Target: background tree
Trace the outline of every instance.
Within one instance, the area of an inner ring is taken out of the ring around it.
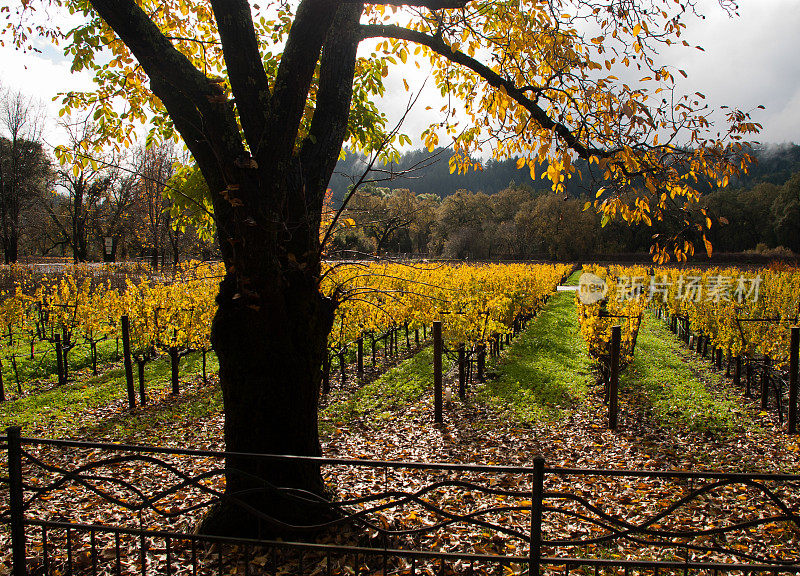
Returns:
[[[775,223],[776,243],[785,246],[796,253],[800,253],[800,173],[796,173],[782,186],[779,194],[772,206],[772,213]]]
[[[50,177],[50,163],[40,140],[44,118],[41,106],[31,99],[26,97],[19,92],[0,92],[0,175],[0,232],[5,264],[17,261],[21,232],[21,218],[23,213],[35,199],[42,199],[48,186]]]
[[[136,179],[132,209],[136,222],[135,227],[143,250],[149,253],[152,266],[157,269],[159,264],[159,260],[163,261],[169,244],[175,249],[181,245],[177,236],[174,241],[170,235],[171,229],[171,220],[169,206],[170,198],[163,193],[174,173],[173,165],[177,159],[172,144],[164,141],[138,147],[135,151],[133,160]],[[177,252],[173,251],[173,258],[177,260]]]
[[[73,160],[63,163],[57,173],[56,179],[57,193],[45,205],[57,231],[57,236],[54,240],[54,244],[63,244],[70,249],[75,263],[84,262],[89,258],[89,235],[92,228],[91,223],[97,221],[96,213],[102,200],[108,197],[108,190],[112,184],[110,167],[117,163],[106,155],[93,155],[89,162],[84,160],[92,142],[96,140],[99,130],[96,124],[88,117],[83,119],[69,118],[59,123],[66,133],[67,144],[56,148],[55,153],[57,158],[68,156]]]
[[[338,296],[327,297],[320,293],[321,262],[320,221],[327,186],[345,140],[366,151],[391,153],[387,143],[402,143],[403,135],[386,133],[385,120],[371,100],[381,93],[390,62],[405,61],[416,51],[433,66],[430,77],[442,93],[460,98],[469,120],[466,129],[447,114],[422,134],[431,149],[443,138],[455,138],[454,172],[470,168],[469,153],[491,139],[497,159],[518,155],[531,171],[548,160],[548,176],[559,194],[574,169],[573,158],[582,156],[605,185],[594,206],[607,219],[619,215],[629,222],[647,222],[685,206],[687,230],[706,230],[705,212],[694,222],[688,209],[699,195],[691,177],[706,175],[723,184],[748,162],[725,140],[758,129],[745,113],[731,112],[732,127],[719,138],[709,131],[706,110],[698,97],[672,97],[672,70],[655,64],[656,47],[676,40],[693,3],[668,0],[528,0],[512,3],[477,0],[409,0],[396,3],[408,7],[396,14],[384,4],[317,0],[258,5],[242,0],[167,0],[145,10],[133,0],[20,0],[24,11],[44,4],[65,6],[86,20],[69,32],[66,51],[74,57],[74,70],[93,69],[98,83],[97,93],[68,95],[65,108],[98,103],[98,122],[122,142],[130,142],[129,122],[153,111],[155,128],[168,137],[175,128],[194,157],[211,191],[220,250],[226,269],[212,331],[224,400],[226,445],[229,451],[319,455],[317,411],[322,362]],[[258,480],[320,494],[324,484],[314,463],[278,466],[233,456],[227,460],[226,492],[244,497],[254,507],[285,520],[307,520],[310,510],[276,496],[266,497]],[[208,518],[205,531],[254,531],[259,523],[223,506]],[[613,69],[618,65],[642,68],[661,92],[655,96],[640,86],[620,83]],[[674,236],[654,249],[663,260],[671,247],[682,258],[685,245]],[[17,45],[28,43],[28,28],[10,19]],[[124,97],[130,106],[122,114],[113,109],[114,96]],[[60,39],[66,36],[44,25],[36,31]],[[633,187],[642,192],[632,203],[622,196]],[[358,45],[367,40],[373,48],[358,55]]]
[[[110,165],[107,173],[108,185],[101,188],[102,195],[95,203],[91,223],[92,234],[98,243],[98,247],[104,261],[116,261],[120,255],[123,259],[127,254],[135,234],[135,221],[133,208],[135,204],[137,179],[135,174],[118,165]],[[107,251],[105,243],[105,238],[111,238],[111,251]]]
[[[177,257],[177,248],[176,243],[184,245],[185,251],[199,255],[204,259],[210,258],[215,249],[214,242],[216,228],[215,227],[211,193],[198,166],[190,164],[177,165],[175,172],[163,190],[169,213],[170,227],[170,239]]]
[[[429,246],[432,251],[448,258],[491,258],[493,249],[492,239],[488,231],[491,225],[491,207],[487,195],[481,192],[475,193],[465,190],[460,190],[445,199],[437,209]]]

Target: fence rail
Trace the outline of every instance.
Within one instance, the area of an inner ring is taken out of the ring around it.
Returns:
[[[601,470],[547,467],[543,458],[533,458],[533,466],[498,466],[263,455],[19,437],[19,428],[9,428],[0,443],[8,459],[8,475],[0,483],[0,521],[10,528],[0,537],[10,543],[14,574],[188,573],[197,574],[448,574],[465,573],[530,574],[573,569],[654,572],[682,571],[800,573],[800,475],[672,471]],[[315,466],[329,485],[327,496],[259,479],[244,490],[234,492],[230,486],[240,483],[245,471],[232,466],[250,461],[270,464],[264,470]],[[262,530],[247,537],[208,535],[193,531],[208,509],[223,504],[236,506],[242,520],[253,516]],[[266,510],[278,501],[273,510],[296,508],[314,513],[295,515],[290,522]],[[277,524],[294,537],[289,542],[274,539]]]

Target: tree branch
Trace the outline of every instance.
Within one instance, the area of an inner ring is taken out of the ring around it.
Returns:
[[[390,0],[383,2],[369,2],[372,4],[381,4],[397,6],[407,6],[427,8],[431,10],[448,9],[457,9],[464,8],[469,1],[470,0]]]
[[[554,120],[539,106],[524,93],[531,87],[519,88],[511,81],[506,79],[481,62],[459,51],[454,51],[440,38],[395,25],[368,24],[361,25],[362,39],[376,37],[393,38],[409,41],[426,46],[438,54],[451,61],[467,68],[479,75],[492,87],[504,89],[508,96],[525,108],[540,126],[554,132],[581,157],[586,158],[591,156],[608,157],[612,155],[610,151],[589,146],[579,141],[573,132],[564,124]]]
[[[262,62],[249,4],[246,0],[211,0],[221,39],[228,75],[246,139],[253,154],[258,150],[264,131],[269,100],[269,88],[268,79]]]
[[[324,192],[336,165],[338,154],[346,135],[352,97],[357,47],[361,39],[358,24],[363,7],[362,2],[340,5],[323,48],[320,64],[320,74],[314,114],[308,135],[304,140],[300,154],[300,158],[308,190]]]
[[[269,136],[269,142],[263,142],[256,157],[260,164],[270,162],[275,166],[284,165],[291,158],[308,96],[309,90],[320,54],[321,49],[339,5],[338,0],[302,0],[298,7],[286,44],[276,76],[265,131]]]
[[[128,47],[139,62],[151,81],[151,88],[164,104],[176,125],[197,122],[197,128],[207,139],[218,147],[215,151],[217,156],[227,156],[230,161],[241,155],[244,151],[231,105],[224,96],[221,89],[193,66],[186,56],[176,49],[144,11],[132,0],[91,0],[92,6]]]

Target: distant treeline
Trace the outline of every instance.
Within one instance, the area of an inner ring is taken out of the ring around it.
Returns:
[[[374,186],[390,189],[411,189],[416,195],[433,194],[443,198],[463,189],[491,195],[511,186],[518,185],[545,192],[551,189],[549,181],[540,177],[546,172],[546,163],[537,170],[537,179],[533,180],[527,168],[517,169],[515,158],[501,161],[491,159],[483,163],[483,170],[469,172],[465,174],[450,174],[448,160],[453,153],[449,150],[438,148],[432,152],[422,149],[405,153],[399,162],[386,165],[378,164],[367,176],[367,180],[374,180]],[[742,180],[731,184],[734,189],[762,182],[781,185],[787,181],[793,173],[800,171],[800,146],[788,144],[765,147],[754,152],[758,162]],[[366,157],[346,150],[346,157],[338,162],[335,172],[329,183],[334,202],[338,205],[354,182],[358,180],[366,167]],[[567,194],[574,198],[593,193],[587,181],[581,180],[577,176],[567,181]],[[582,170],[586,163],[579,160],[576,164],[578,170]]]
[[[515,160],[487,162],[483,171],[460,175],[450,175],[445,151],[440,161],[414,172],[412,179],[405,178],[364,186],[353,198],[346,212],[356,225],[342,230],[335,239],[339,249],[382,254],[407,253],[456,258],[534,258],[577,259],[595,256],[648,251],[655,234],[672,234],[683,222],[656,222],[653,227],[629,227],[623,222],[612,222],[603,228],[593,210],[583,211],[584,204],[593,197],[577,177],[571,182],[566,195],[554,195],[547,180],[531,180],[528,170],[517,170]],[[716,251],[737,252],[756,250],[762,252],[780,247],[800,253],[800,146],[789,145],[756,151],[759,162],[746,177],[724,189],[708,190],[700,202],[716,218],[722,217],[727,224],[719,223],[712,228],[711,240]],[[396,166],[380,168],[397,173],[424,162],[429,152],[415,151],[405,155]],[[354,170],[363,160],[351,155],[349,169]],[[345,195],[347,187],[335,189],[334,195]]]

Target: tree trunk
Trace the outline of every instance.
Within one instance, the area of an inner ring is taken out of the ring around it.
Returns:
[[[225,442],[227,451],[239,453],[321,456],[318,432],[318,399],[322,377],[322,364],[333,319],[333,304],[319,292],[313,271],[273,270],[257,285],[251,283],[249,290],[260,293],[260,305],[248,302],[248,297],[238,291],[242,278],[230,267],[220,287],[219,306],[212,328],[212,341],[219,360],[219,375],[225,406]],[[211,511],[198,530],[202,533],[250,536],[266,536],[287,531],[269,520],[274,519],[289,525],[307,525],[324,513],[322,508],[306,505],[296,498],[277,494],[270,486],[296,489],[322,496],[323,486],[319,466],[315,464],[278,462],[236,455],[226,460],[226,501]],[[236,499],[260,511],[258,515],[247,511],[229,499]]]
[[[18,260],[18,234],[16,228],[12,228],[9,239],[8,246],[6,250],[6,263],[9,264],[16,263]]]
[[[85,262],[87,258],[86,233],[86,215],[84,209],[84,187],[82,178],[81,183],[76,187],[73,208],[72,244],[73,248],[73,259],[75,263]]]
[[[136,2],[117,0],[91,0],[92,6],[129,47],[149,77],[151,89],[159,97],[198,164],[211,191],[217,232],[226,272],[217,297],[218,309],[212,327],[211,341],[219,360],[219,373],[224,402],[226,450],[239,454],[226,457],[226,498],[208,514],[198,531],[230,535],[276,535],[291,532],[291,526],[313,523],[328,509],[311,504],[324,492],[318,464],[287,461],[275,462],[243,455],[257,453],[315,456],[320,454],[317,414],[323,362],[336,304],[320,293],[320,222],[325,191],[347,132],[363,4],[300,0],[273,83],[267,80],[248,2],[212,2],[235,102],[226,98],[220,86],[181,55]],[[314,111],[305,136],[300,135],[310,90],[318,69]],[[292,490],[306,492],[306,498],[292,498]],[[290,488],[290,492],[270,490],[268,486]]]

